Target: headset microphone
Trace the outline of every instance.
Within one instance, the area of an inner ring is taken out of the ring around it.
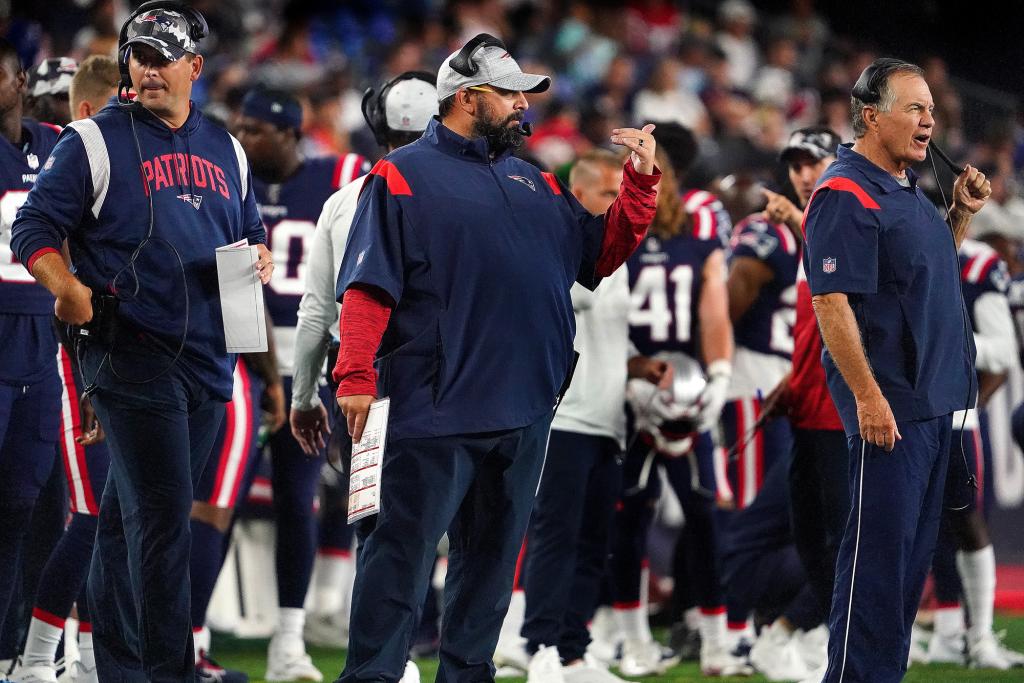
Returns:
[[[936,144],[934,140],[930,140],[929,144],[931,148],[936,154],[947,166],[954,174],[958,176],[964,173],[966,169],[955,164],[945,152]]]
[[[531,136],[533,132],[532,128],[532,124],[528,122],[519,122],[517,130],[519,134],[525,137]]]

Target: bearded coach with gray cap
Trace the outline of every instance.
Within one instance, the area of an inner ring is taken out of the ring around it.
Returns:
[[[390,154],[375,166],[362,190],[338,280],[341,349],[333,377],[339,382],[338,401],[354,440],[359,440],[373,398],[390,396],[391,404],[377,523],[359,555],[352,605],[348,659],[340,681],[397,681],[402,677],[412,630],[418,619],[438,542],[447,531],[450,545],[438,681],[493,681],[492,655],[510,596],[515,565],[537,489],[555,400],[569,373],[573,355],[574,317],[569,291],[575,281],[591,288],[621,265],[642,239],[654,214],[656,204],[653,127],[613,130],[611,141],[631,149],[619,197],[604,216],[591,216],[556,178],[511,155],[522,139],[521,123],[528,106],[524,93],[544,91],[551,79],[523,73],[499,40],[482,33],[442,63],[437,80],[439,113],[419,140]]]

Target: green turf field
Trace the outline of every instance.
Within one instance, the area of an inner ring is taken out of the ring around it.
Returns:
[[[253,683],[261,683],[264,672],[267,640],[239,640],[214,636],[213,653],[222,666],[245,671],[249,674]],[[967,683],[985,681],[1013,682],[1018,683],[1024,680],[1024,670],[1019,669],[1007,672],[987,671],[975,671],[953,666],[928,666],[914,665],[904,680],[910,683]],[[318,648],[311,648],[310,654],[325,676],[325,681],[330,682],[342,669],[344,661],[344,651]],[[1013,618],[998,615],[996,629],[1006,629],[1005,643],[1010,647],[1019,651],[1024,651],[1024,615]],[[702,678],[696,663],[684,663],[672,669],[664,676],[637,680],[683,683],[711,680]],[[418,662],[424,683],[433,681],[437,660],[424,660]],[[747,678],[713,679],[725,681],[747,681],[752,683],[766,680],[759,676]],[[512,683],[522,683],[523,679],[500,679]]]

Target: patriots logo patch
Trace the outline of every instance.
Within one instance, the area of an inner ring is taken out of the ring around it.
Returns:
[[[517,175],[508,175],[507,177],[511,179],[521,183],[527,186],[532,191],[536,191],[534,182],[530,179],[523,176]]]
[[[822,265],[822,269],[824,273],[834,273],[837,267],[837,263],[836,258],[828,257],[823,259]]]
[[[186,193],[176,196],[180,199],[190,204],[197,210],[199,209],[203,199],[202,195]]]

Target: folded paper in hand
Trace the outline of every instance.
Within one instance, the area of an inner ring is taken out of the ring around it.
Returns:
[[[263,292],[256,268],[258,257],[257,246],[248,244],[247,238],[238,242],[215,249],[226,349],[230,353],[243,353],[264,352],[268,350],[268,344]]]
[[[385,450],[390,399],[386,397],[375,401],[370,406],[362,435],[359,441],[353,443],[349,482],[348,519],[349,524],[365,517],[377,514],[380,510],[380,494],[383,460]]]

